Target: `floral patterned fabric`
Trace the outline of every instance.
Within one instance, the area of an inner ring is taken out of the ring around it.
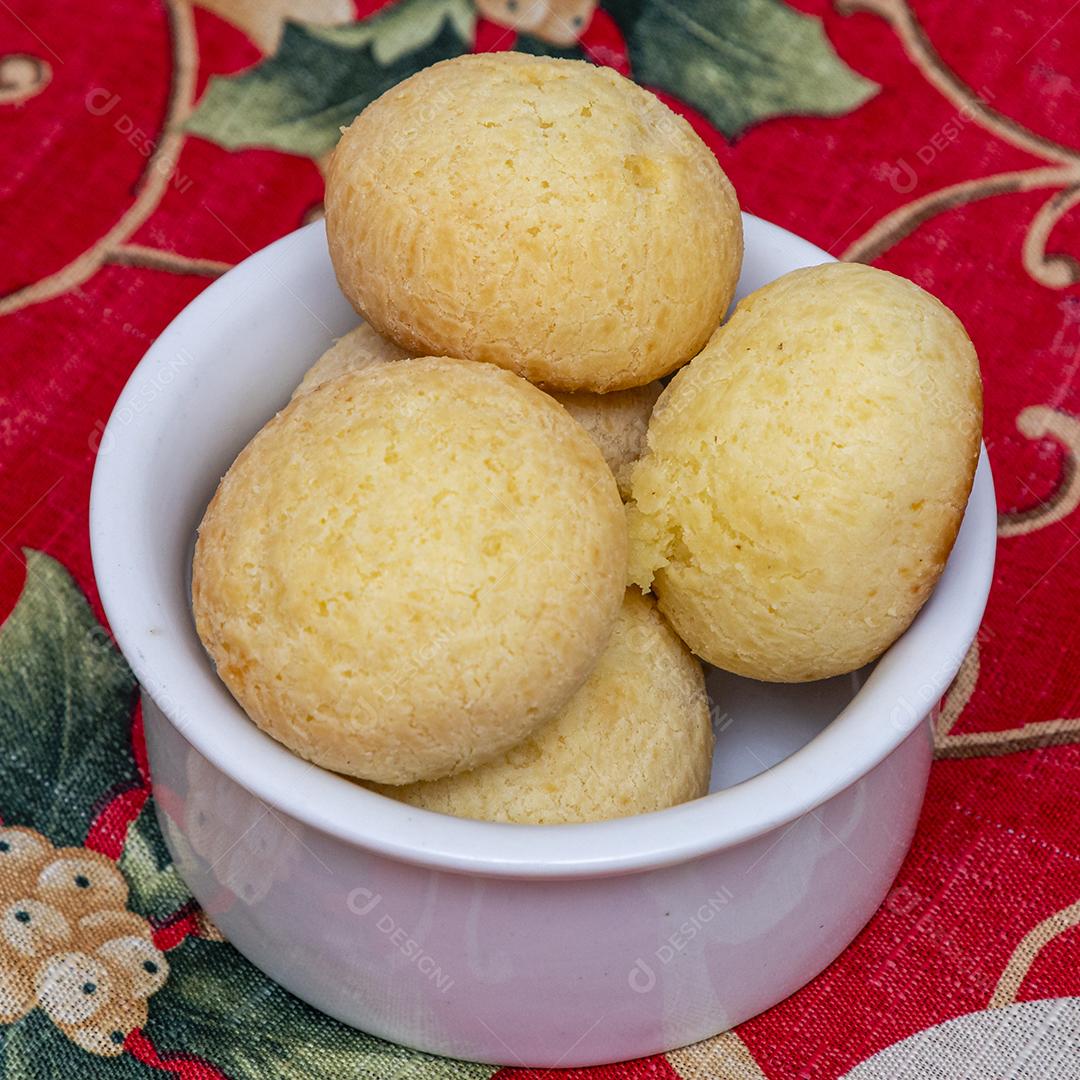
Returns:
[[[322,1017],[265,979],[223,941],[172,868],[156,824],[133,679],[104,626],[90,566],[86,519],[90,478],[105,422],[121,387],[156,333],[216,275],[321,212],[322,168],[340,125],[391,84],[439,58],[499,48],[589,59],[630,74],[688,117],[733,178],[746,209],[794,230],[842,258],[867,261],[912,278],[959,312],[980,352],[986,386],[986,440],[998,487],[1000,549],[986,621],[941,711],[928,799],[912,851],[882,909],[842,956],[804,990],[733,1032],[659,1058],[573,1073],[574,1077],[767,1080],[1080,1078],[1080,628],[1080,384],[1080,8],[1066,0],[1016,5],[994,0],[562,0],[198,0],[13,0],[0,4],[0,206],[0,668],[0,1070],[6,1077],[483,1077],[540,1074],[441,1060],[387,1044]]]

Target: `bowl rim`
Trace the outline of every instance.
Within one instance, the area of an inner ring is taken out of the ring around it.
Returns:
[[[996,540],[996,502],[988,458],[983,447],[962,527],[937,588],[906,632],[886,651],[850,702],[822,732],[784,761],[734,786],[675,807],[636,816],[586,824],[535,826],[502,824],[450,817],[399,803],[295,756],[249,721],[234,701],[232,712],[221,708],[208,684],[218,682],[211,671],[178,664],[178,651],[167,636],[148,629],[146,582],[139,579],[140,567],[123,554],[132,528],[141,527],[136,502],[127,493],[142,490],[138,475],[148,469],[154,455],[138,451],[157,440],[156,419],[178,395],[151,394],[157,361],[202,326],[222,318],[250,291],[282,284],[272,268],[296,263],[316,243],[325,248],[324,223],[316,222],[283,237],[243,261],[203,291],[162,332],[130,376],[102,433],[103,446],[124,416],[126,452],[97,455],[90,497],[90,536],[93,567],[102,604],[116,640],[142,688],[183,737],[216,768],[274,810],[338,840],[411,864],[465,873],[524,878],[571,878],[631,873],[679,863],[745,842],[793,823],[865,776],[916,730],[947,690],[979,628],[993,574]],[[747,232],[779,246],[795,243],[830,262],[832,257],[780,227],[744,214]],[[177,383],[198,378],[198,360],[176,374]]]

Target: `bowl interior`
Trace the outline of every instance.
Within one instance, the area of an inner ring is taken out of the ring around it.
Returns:
[[[873,669],[871,665],[857,672],[811,683],[793,684],[767,684],[707,667],[707,685],[716,738],[709,792],[717,792],[741,783],[784,761],[815,739],[853,700]]]
[[[823,682],[787,687],[770,686],[712,671],[709,682],[719,732],[712,790],[724,793],[655,814],[589,825],[530,828],[458,820],[402,806],[296,758],[253,726],[217,677],[194,631],[189,602],[190,549],[197,525],[221,475],[253,434],[283,405],[309,365],[358,319],[336,287],[321,221],[299,230],[249,258],[201,294],[159,337],[125,387],[102,438],[91,497],[91,543],[101,596],[114,633],[145,690],[204,756],[256,795],[306,824],[403,858],[457,869],[526,874],[620,871],[668,862],[756,835],[801,814],[860,777],[900,742],[933,705],[955,673],[980,619],[993,562],[995,502],[985,461],[953,556],[935,595],[905,636],[871,669]],[[745,214],[746,254],[739,296],[793,269],[830,260],[825,252],[783,230]]]

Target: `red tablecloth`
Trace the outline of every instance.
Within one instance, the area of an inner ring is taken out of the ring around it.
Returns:
[[[199,1077],[486,1076],[494,1069],[427,1058],[340,1027],[276,989],[219,939],[169,865],[153,820],[131,677],[103,631],[87,543],[87,495],[101,431],[120,388],[156,333],[218,273],[319,212],[324,157],[341,119],[415,68],[460,51],[513,47],[589,58],[628,71],[690,117],[735,182],[744,206],[847,258],[866,260],[916,280],[959,312],[980,351],[986,385],[986,435],[1001,507],[999,563],[984,627],[946,704],[928,798],[913,849],[886,904],[842,957],[808,987],[736,1032],[661,1058],[590,1071],[598,1077],[871,1078],[1064,1078],[1080,1076],[1080,748],[1080,549],[1080,261],[1080,6],[1068,0],[1013,5],[1001,0],[791,0],[537,0],[398,0],[393,5],[345,0],[124,0],[9,0],[0,4],[0,104],[5,166],[0,182],[0,542],[0,814],[9,828],[0,835],[0,897],[7,906],[31,886],[7,856],[33,848],[37,861],[69,857],[42,844],[80,848],[94,873],[120,878],[170,969],[143,1016],[128,1011],[101,1047],[49,1017],[14,923],[0,916],[0,1057],[6,1077]],[[382,8],[364,45],[338,30],[314,34]]]

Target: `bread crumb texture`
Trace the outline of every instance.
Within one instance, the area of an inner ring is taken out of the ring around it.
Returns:
[[[594,821],[660,810],[707,794],[709,784],[713,737],[702,669],[649,599],[630,588],[609,644],[587,681],[558,717],[487,765],[450,778],[400,787],[376,787],[382,793],[419,807],[455,816],[511,823],[554,824]]]
[[[464,56],[436,64],[394,86],[364,110],[343,134],[329,167],[325,205],[330,252],[341,287],[353,306],[377,330],[411,353],[452,355],[497,364],[550,389],[607,391],[646,384],[684,364],[703,347],[730,304],[742,262],[742,226],[735,192],[714,156],[689,125],[651,94],[613,71],[584,62],[502,53]]]
[[[981,439],[982,399],[977,355],[959,319],[939,301],[906,279],[862,265],[836,263],[792,272],[746,298],[699,356],[672,380],[653,411],[646,454],[633,470],[630,507],[631,581],[654,590],[677,631],[698,655],[718,667],[768,681],[803,681],[850,671],[877,657],[907,627],[934,587],[956,538],[973,480]]]
[[[600,449],[617,482],[621,497],[629,498],[629,480],[631,468],[644,449],[646,432],[651,412],[664,386],[657,381],[646,385],[605,394],[553,392],[553,396],[587,432]],[[410,355],[376,332],[366,323],[362,323],[342,337],[316,361],[292,395],[300,396],[345,373],[364,370],[378,364],[402,359]]]
[[[258,433],[225,475],[200,527],[193,568],[193,601],[197,630],[225,683],[256,724],[297,753],[331,770],[387,783],[405,783],[469,769],[505,751],[557,715],[581,686],[609,640],[622,600],[626,570],[626,523],[616,485],[595,444],[555,401],[523,380],[494,366],[424,357],[346,374],[293,401]]]
[[[625,499],[630,496],[630,477],[632,468],[645,448],[647,428],[652,411],[663,389],[663,383],[655,381],[643,386],[602,394],[585,392],[575,393],[554,392],[553,396],[587,432],[600,449],[617,482],[621,496]]]
[[[369,324],[364,322],[337,340],[316,362],[308,371],[293,393],[292,398],[299,397],[344,374],[362,371],[379,364],[405,359],[411,355],[375,331]]]

